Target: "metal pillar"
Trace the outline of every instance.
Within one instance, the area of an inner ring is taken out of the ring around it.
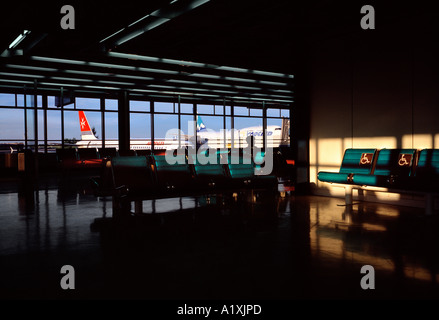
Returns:
[[[231,148],[233,149],[235,145],[234,140],[234,127],[235,129],[234,122],[234,107],[232,102],[230,107],[231,109]],[[239,136],[238,134],[238,138],[239,140]]]
[[[47,116],[48,98],[46,94],[42,96],[43,118],[44,117],[43,121],[44,125],[44,153],[47,154],[48,152],[48,133],[47,120]]]
[[[154,153],[155,145],[154,127],[154,118],[155,108],[154,101],[151,101],[150,104],[150,113],[151,131],[151,151],[152,155]]]
[[[27,116],[27,103],[26,90],[26,86],[24,86],[24,93],[23,91],[24,99],[24,128],[25,130],[24,134],[25,142],[25,149],[27,149],[28,145],[28,133]]]
[[[223,127],[224,131],[223,138],[224,139],[223,146],[225,148],[227,147],[227,143],[226,126],[226,112],[225,99],[223,99]]]
[[[195,151],[198,152],[197,134],[197,104],[194,103],[193,105],[193,109],[194,125],[194,137]]]
[[[130,149],[130,134],[129,103],[128,92],[124,90],[120,92],[118,102],[118,121],[119,143],[119,151],[124,153],[128,153]]]
[[[267,110],[266,105],[264,100],[262,104],[263,114],[263,149],[264,153],[267,149],[267,136],[266,138],[267,132]]]
[[[181,146],[181,99],[179,94],[178,96],[178,147],[180,150]]]
[[[34,104],[33,108],[34,110],[34,120],[33,118],[34,124],[34,142],[35,140],[34,147],[34,151],[36,155],[38,152],[38,115],[37,102],[38,104],[37,95],[37,82],[38,81],[34,80]]]
[[[102,139],[102,143],[101,147],[104,148],[105,148],[105,141],[106,137],[105,130],[105,98],[100,98],[100,102],[101,118],[101,123],[102,133],[101,131]]]
[[[61,87],[60,91],[60,95],[61,113],[61,144],[63,150],[65,146],[64,139],[65,135],[64,134],[64,98],[63,87]]]

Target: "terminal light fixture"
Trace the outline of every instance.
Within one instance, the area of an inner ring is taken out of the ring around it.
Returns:
[[[9,45],[9,49],[14,49],[20,42],[24,40],[24,38],[32,31],[26,30],[24,30],[23,33],[22,33]]]

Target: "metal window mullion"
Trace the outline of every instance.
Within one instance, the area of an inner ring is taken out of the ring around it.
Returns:
[[[225,110],[226,108],[225,103],[225,99],[223,99],[223,131],[224,129],[223,138],[223,147],[226,148],[227,146],[227,142],[226,129],[227,131],[226,124],[226,114]]]
[[[151,154],[154,154],[154,148],[155,150],[154,144],[155,146],[154,128],[154,120],[155,108],[154,101],[150,101],[150,109],[151,113],[150,113],[151,131]]]
[[[197,136],[197,104],[195,103],[193,103],[193,108],[194,126],[194,136],[195,140],[194,141],[195,145],[195,149],[196,153],[198,151]]]
[[[181,146],[181,98],[179,94],[178,96],[178,147],[180,150]]]
[[[234,143],[234,133],[235,135],[234,128],[235,128],[234,123],[234,109],[233,100],[230,107],[231,117],[231,148],[233,149],[235,144]],[[239,136],[238,134],[238,138],[239,140]]]
[[[61,113],[61,146],[63,150],[65,148],[64,137],[65,137],[64,130],[65,129],[64,126],[64,96],[63,87],[61,87],[60,92]]]
[[[104,148],[105,148],[105,141],[106,137],[105,130],[105,98],[101,97],[100,100],[101,118],[101,130],[102,140],[101,138],[102,143],[101,147]]]
[[[267,110],[266,105],[264,100],[262,103],[263,115],[262,119],[263,123],[263,149],[265,152],[267,145],[267,136],[266,138],[267,132]]]
[[[39,153],[38,152],[38,112],[37,103],[38,105],[37,96],[37,82],[38,81],[34,80],[34,123],[34,138],[35,142],[34,149],[35,154]]]
[[[28,130],[27,119],[27,103],[26,90],[26,86],[24,86],[24,121],[24,125],[25,133],[24,131],[25,139],[25,149],[27,149],[28,145],[28,135],[27,128]]]
[[[44,134],[44,153],[47,154],[48,152],[48,136],[47,117],[48,99],[47,94],[44,94],[42,97],[43,116]]]

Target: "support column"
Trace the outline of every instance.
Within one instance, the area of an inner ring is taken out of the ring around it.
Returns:
[[[234,131],[235,127],[234,124],[234,106],[232,101],[230,108],[231,108],[231,148],[233,149],[235,145],[234,140]],[[239,136],[238,134],[238,138],[239,140]]]
[[[150,104],[150,114],[151,132],[151,153],[154,154],[155,145],[154,126],[154,118],[155,108],[154,101],[151,101]]]
[[[263,114],[263,119],[262,117],[263,123],[263,151],[265,152],[267,149],[267,136],[266,138],[267,132],[267,110],[266,105],[264,100],[262,104]]]
[[[101,134],[102,136],[102,143],[101,147],[104,148],[105,148],[106,133],[105,132],[105,98],[100,98],[100,102],[101,118],[101,126],[102,130]]]
[[[61,115],[61,145],[63,150],[65,146],[64,139],[65,141],[65,137],[64,132],[65,132],[64,127],[64,96],[63,87],[61,87],[60,92],[60,97]]]
[[[48,99],[47,95],[46,94],[42,96],[43,118],[44,117],[43,121],[44,125],[44,153],[47,154],[48,152],[48,136],[47,117]]]
[[[197,131],[198,120],[197,117],[197,104],[194,103],[193,106],[194,125],[194,137],[195,151],[198,152]]]
[[[130,132],[129,103],[128,92],[124,90],[119,93],[118,104],[118,121],[119,143],[119,152],[128,153],[130,149]]]
[[[224,141],[223,144],[223,148],[227,148],[227,142],[226,125],[227,127],[226,120],[226,110],[225,99],[223,99],[223,128],[224,132],[223,137]]]
[[[181,99],[179,94],[178,96],[178,147],[180,150],[181,146]]]
[[[27,110],[27,101],[26,86],[24,86],[24,90],[23,94],[24,98],[24,128],[25,148],[26,150],[28,147],[28,135]]]
[[[34,126],[34,142],[35,140],[34,147],[34,151],[36,156],[38,152],[38,110],[37,103],[38,105],[37,92],[37,82],[38,81],[34,80],[34,98],[33,96],[34,102],[34,107],[33,105],[34,113],[34,120],[33,118]]]

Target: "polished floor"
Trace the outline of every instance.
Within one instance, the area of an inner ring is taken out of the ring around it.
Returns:
[[[38,185],[35,191],[3,181],[0,196],[0,299],[268,299],[439,299],[439,215],[425,216],[422,209],[372,203],[357,203],[349,207],[343,206],[343,199],[289,194],[284,197],[260,194],[237,199],[227,195],[192,198],[188,197],[145,201],[142,208],[147,214],[126,219],[112,219],[112,199],[95,197],[90,191],[86,177],[54,178]],[[59,284],[64,275],[60,272],[63,264],[74,267],[74,290],[63,290]],[[374,267],[374,289],[362,289],[360,283],[365,275],[360,270],[365,264]]]

